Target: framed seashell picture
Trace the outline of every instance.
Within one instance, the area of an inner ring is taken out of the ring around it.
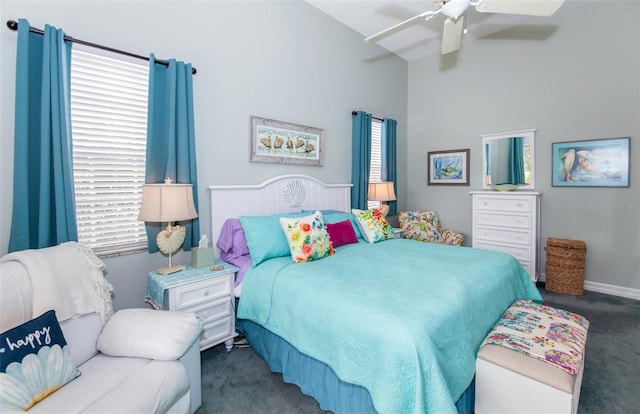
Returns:
[[[250,161],[254,162],[301,165],[322,166],[324,161],[324,144],[323,129],[265,118],[252,115],[251,120],[251,146]]]

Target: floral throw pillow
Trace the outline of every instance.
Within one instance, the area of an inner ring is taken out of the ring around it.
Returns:
[[[388,223],[386,219],[378,209],[362,210],[356,209],[352,209],[352,214],[354,214],[358,222],[359,228],[365,239],[370,243],[375,243],[384,240],[394,238],[393,228]]]
[[[421,211],[404,211],[399,213],[399,221],[400,227],[404,232],[404,237],[407,238],[425,242],[430,242],[443,243],[443,240],[441,232],[439,228],[439,219],[437,214],[433,211],[419,210]]]
[[[17,408],[25,411],[81,374],[74,363],[68,346],[65,340],[53,309],[38,317],[19,326],[0,334],[0,384],[0,399],[2,406]]]
[[[320,211],[317,211],[311,215],[291,218],[281,217],[280,223],[288,243],[293,261],[298,262],[306,262],[320,259],[325,257],[334,253],[334,247],[329,237]]]

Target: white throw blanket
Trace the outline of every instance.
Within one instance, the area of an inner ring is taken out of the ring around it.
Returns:
[[[95,312],[99,314],[103,322],[107,321],[113,312],[113,307],[111,295],[113,288],[103,276],[104,264],[88,247],[76,242],[68,242],[53,247],[38,249],[33,249],[11,253],[1,258],[0,262],[17,261],[24,265],[30,276],[32,288],[32,302],[33,316],[36,317],[53,308],[60,322],[78,315]]]

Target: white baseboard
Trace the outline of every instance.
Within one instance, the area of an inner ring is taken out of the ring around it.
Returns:
[[[640,289],[636,289],[607,284],[596,282],[588,281],[584,281],[584,289],[586,290],[617,296],[633,299],[640,300]],[[545,282],[545,274],[541,273],[540,277],[540,281]]]
[[[638,289],[629,288],[589,281],[584,281],[584,289],[586,290],[618,296],[638,300],[640,300],[640,290]]]

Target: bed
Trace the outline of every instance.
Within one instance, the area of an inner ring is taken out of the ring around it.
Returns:
[[[515,258],[502,253],[401,239],[389,239],[373,243],[363,240],[364,234],[350,208],[350,184],[328,185],[315,178],[302,175],[277,176],[256,186],[210,186],[212,235],[225,234],[233,236],[226,227],[231,219],[240,219],[251,259],[236,286],[238,323],[254,350],[264,358],[274,372],[282,372],[284,381],[297,384],[303,392],[314,397],[323,409],[336,412],[425,413],[471,412],[473,408],[473,383],[476,353],[484,338],[507,307],[517,298],[542,300],[526,271]],[[326,225],[351,223],[358,240],[335,247],[334,254],[307,263],[295,263],[290,252],[282,247],[278,226],[281,215],[293,219],[315,215],[317,210]]]

